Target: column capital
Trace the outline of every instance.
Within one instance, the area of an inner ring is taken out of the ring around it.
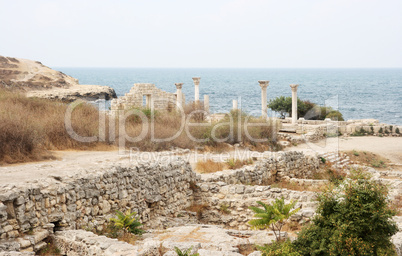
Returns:
[[[182,89],[182,85],[185,83],[175,83],[177,89]]]
[[[261,88],[265,88],[269,85],[269,81],[263,80],[259,80],[258,82]]]
[[[300,84],[290,84],[290,86],[292,90],[293,91],[297,91],[297,89],[299,85]]]
[[[201,77],[194,77],[192,78],[193,80],[195,85],[199,85]]]

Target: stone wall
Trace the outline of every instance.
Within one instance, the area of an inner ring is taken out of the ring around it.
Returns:
[[[317,157],[309,156],[305,156],[303,152],[290,151],[288,152],[283,152],[275,153],[271,156],[263,159],[254,166],[246,166],[240,169],[234,170],[230,170],[209,174],[202,175],[202,180],[209,182],[216,182],[220,181],[229,184],[249,184],[260,185],[267,184],[284,179],[296,178],[301,179],[311,179],[314,174],[318,171],[320,161]]]
[[[297,222],[308,222],[313,215],[317,204],[314,192],[306,191],[296,191],[278,188],[272,188],[268,186],[233,185],[229,185],[223,182],[213,182],[211,183],[202,183],[196,196],[195,204],[200,205],[205,205],[206,209],[202,213],[200,221],[204,223],[222,225],[229,228],[233,228],[241,230],[248,230],[250,227],[247,222],[251,220],[254,214],[248,207],[251,206],[258,206],[255,201],[261,201],[268,204],[272,202],[276,199],[284,198],[287,203],[291,200],[297,201],[296,207],[302,208],[292,219]]]
[[[135,107],[146,107],[143,103],[143,97],[150,94],[150,99],[155,109],[160,110],[167,110],[175,108],[176,100],[177,97],[175,93],[170,93],[157,88],[155,84],[145,83],[136,83],[131,89],[129,93],[127,93],[123,96],[111,101],[111,110],[127,109]],[[183,93],[183,106],[185,103],[185,97]]]
[[[26,248],[30,250],[36,250],[44,238],[58,228],[73,229],[85,227],[91,223],[101,226],[108,219],[114,215],[116,210],[123,211],[128,208],[138,212],[140,221],[146,225],[155,226],[159,223],[148,221],[156,216],[169,216],[191,205],[193,192],[190,188],[190,183],[196,182],[196,175],[192,170],[190,164],[180,159],[167,163],[153,163],[135,166],[116,166],[110,169],[106,169],[91,173],[85,172],[77,176],[66,178],[57,177],[18,186],[8,186],[0,188],[0,239],[4,241],[21,236],[19,249]]]
[[[367,119],[353,120],[343,121],[321,120],[309,120],[299,119],[298,122],[297,133],[304,133],[308,132],[317,133],[317,135],[324,133],[328,135],[335,134],[337,130],[342,134],[352,134],[356,132],[360,132],[361,129],[370,134],[374,134],[378,135],[382,127],[383,135],[401,136],[402,132],[402,126],[392,125],[381,123],[377,120],[373,119]],[[314,131],[318,129],[323,131]]]

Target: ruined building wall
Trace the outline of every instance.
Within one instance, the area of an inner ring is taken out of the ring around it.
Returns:
[[[144,96],[147,97],[148,95],[148,100],[152,101],[155,109],[160,110],[165,110],[174,109],[175,107],[177,97],[175,93],[170,93],[162,90],[156,87],[155,84],[147,83],[136,83],[130,90],[130,92],[121,97],[117,99],[112,100],[111,105],[111,110],[127,109],[135,107],[148,107],[144,103]],[[185,102],[185,98],[183,93],[183,106]]]

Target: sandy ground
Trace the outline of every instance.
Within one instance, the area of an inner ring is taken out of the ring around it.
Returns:
[[[317,143],[306,143],[298,145],[293,147],[289,147],[285,149],[286,151],[293,150],[302,151],[308,154],[322,153],[332,151],[349,151],[353,150],[362,151],[369,151],[376,154],[388,159],[393,163],[402,164],[402,137],[344,137],[340,138],[329,138],[322,140]]]
[[[244,159],[252,157],[264,157],[260,153],[240,150],[227,153],[219,154],[202,154],[195,152],[171,155],[169,152],[160,152],[156,153],[152,152],[131,152],[107,151],[73,151],[55,152],[59,159],[50,161],[13,165],[0,167],[0,185],[4,185],[25,182],[32,182],[32,180],[41,179],[53,176],[69,176],[87,170],[98,170],[101,168],[106,168],[118,162],[123,164],[136,165],[140,162],[154,161],[158,159],[161,161],[167,161],[171,158],[179,156],[189,160],[194,169],[196,162],[201,159],[211,158],[216,161],[223,161],[229,158],[237,158]],[[306,143],[284,149],[287,151],[293,150],[302,151],[308,154],[324,153],[330,151],[347,151],[351,150],[368,151],[378,154],[388,159],[393,163],[402,164],[402,137],[395,138],[387,137],[350,137],[346,138],[331,138],[315,143]]]

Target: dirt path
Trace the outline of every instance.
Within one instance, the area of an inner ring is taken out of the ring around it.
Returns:
[[[194,168],[197,161],[204,159],[212,159],[215,161],[224,161],[229,158],[245,159],[256,156],[260,156],[258,152],[240,150],[219,154],[202,154],[197,152],[172,154],[172,152],[147,152],[119,153],[119,151],[63,151],[55,152],[59,159],[51,161],[22,164],[0,167],[0,185],[4,185],[25,182],[32,182],[33,180],[46,178],[50,176],[67,176],[86,171],[95,171],[103,168],[107,168],[117,163],[122,164],[136,165],[138,162],[153,161],[168,161],[173,157],[182,157],[189,161]],[[388,159],[393,163],[402,164],[402,137],[397,138],[383,137],[350,137],[346,138],[331,138],[315,143],[306,143],[293,147],[289,147],[284,150],[288,151],[293,150],[302,151],[308,154],[313,154],[339,150],[344,151],[356,150],[361,151],[369,151],[380,155]]]

